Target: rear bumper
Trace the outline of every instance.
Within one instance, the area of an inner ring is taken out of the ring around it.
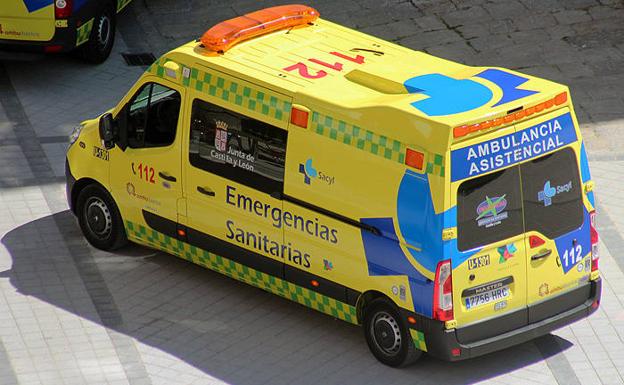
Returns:
[[[484,321],[480,323],[466,328],[474,329],[478,328],[487,331],[501,329],[501,323],[508,324],[514,318],[522,318],[524,326],[496,335],[481,339],[464,342],[471,336],[478,335],[478,332],[455,329],[446,330],[443,322],[431,320],[419,320],[417,328],[424,333],[427,351],[431,356],[450,361],[457,361],[476,357],[500,350],[529,341],[571,323],[588,316],[597,310],[601,295],[601,278],[595,281],[591,281],[583,287],[561,295],[531,307],[527,310],[506,316]],[[556,307],[561,303],[576,303],[577,305],[547,317],[541,317],[535,313],[545,312],[549,308]],[[455,349],[460,349],[460,354],[456,357],[450,353]],[[537,321],[528,323],[532,319],[540,319]]]
[[[0,39],[0,49],[8,51],[33,52],[46,52],[46,47],[57,46],[61,48],[54,52],[65,52],[73,50],[76,46],[76,28],[74,20],[68,20],[68,27],[60,28],[56,28],[54,37],[48,41],[36,41],[18,40]]]

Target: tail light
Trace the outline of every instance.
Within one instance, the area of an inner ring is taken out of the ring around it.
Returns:
[[[599,235],[596,229],[596,214],[595,210],[590,213],[590,224],[591,244],[592,266],[591,270],[594,271],[598,270],[599,251],[598,249]]]
[[[72,12],[73,6],[73,0],[55,0],[55,18],[58,19],[66,19],[70,17]]]
[[[452,320],[454,317],[453,310],[452,287],[452,277],[451,260],[446,260],[438,263],[436,270],[434,285],[433,312],[433,318],[442,321]]]

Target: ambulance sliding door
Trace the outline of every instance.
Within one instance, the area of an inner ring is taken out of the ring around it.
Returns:
[[[285,96],[223,73],[207,70],[194,72],[191,78],[191,114],[188,145],[184,153],[186,212],[181,214],[180,222],[188,226],[187,234],[189,243],[276,277],[283,277],[283,255],[289,251],[287,245],[283,245],[282,212],[282,200],[287,134],[286,127],[289,115],[290,100]]]

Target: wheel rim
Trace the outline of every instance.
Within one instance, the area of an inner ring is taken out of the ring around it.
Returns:
[[[106,239],[110,235],[112,228],[112,217],[110,211],[104,201],[97,197],[92,197],[86,202],[84,214],[87,226],[90,232],[99,239]]]
[[[106,47],[110,39],[111,29],[111,23],[109,17],[104,15],[99,18],[97,26],[97,39],[98,45],[102,48]]]
[[[391,315],[386,312],[378,312],[375,316],[370,326],[370,330],[373,341],[378,349],[385,353],[386,355],[393,356],[399,352],[402,340],[400,328],[398,322]]]

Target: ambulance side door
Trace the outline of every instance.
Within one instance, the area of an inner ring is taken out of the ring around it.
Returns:
[[[171,223],[177,222],[177,201],[182,197],[181,150],[185,89],[180,86],[166,80],[154,77],[150,78],[139,87],[115,118],[121,137],[118,144],[110,151],[110,181],[111,191],[119,207],[124,221],[147,225],[169,235],[175,235],[175,228],[167,230],[164,226],[172,227]]]
[[[187,206],[186,217],[179,220],[187,226],[187,237],[190,244],[278,278],[283,277],[283,256],[287,249],[283,244],[282,211],[281,194],[283,190],[284,170],[287,137],[286,124],[263,116],[262,112],[249,111],[248,107],[255,105],[244,99],[244,94],[264,93],[250,84],[248,93],[239,81],[243,95],[241,104],[223,102],[223,98],[212,97],[208,94],[194,91],[191,105],[188,147],[184,151],[185,195]]]

